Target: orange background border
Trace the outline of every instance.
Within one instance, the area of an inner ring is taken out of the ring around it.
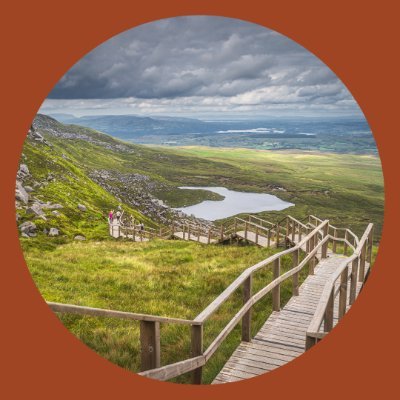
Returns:
[[[293,398],[354,397],[373,398],[396,393],[395,366],[398,362],[398,331],[394,328],[398,313],[394,302],[398,293],[399,267],[396,257],[399,186],[396,161],[398,157],[398,83],[399,65],[394,59],[398,51],[398,23],[393,1],[370,2],[362,1],[247,1],[235,4],[222,0],[153,1],[136,4],[131,1],[114,0],[110,2],[78,1],[59,2],[38,0],[30,3],[13,2],[3,6],[2,31],[2,117],[1,194],[3,260],[0,292],[2,297],[1,358],[4,371],[1,376],[1,392],[8,391],[7,399],[34,398],[119,398],[123,396],[172,399],[228,398],[235,399],[253,396]],[[157,19],[190,14],[208,14],[238,18],[261,24],[284,34],[310,50],[331,68],[351,91],[365,113],[377,142],[384,170],[386,198],[384,234],[375,268],[366,288],[343,322],[317,347],[288,365],[264,376],[234,384],[198,387],[150,381],[123,370],[98,356],[69,333],[49,310],[33,284],[20,250],[15,222],[14,195],[15,177],[22,145],[29,126],[43,99],[65,72],[88,51],[113,35],[139,24]]]

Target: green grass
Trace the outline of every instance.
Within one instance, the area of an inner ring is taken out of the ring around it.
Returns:
[[[53,246],[47,241],[47,247],[33,247],[30,239],[21,239],[25,258],[37,287],[45,299],[49,301],[182,318],[192,319],[223,291],[244,269],[273,254],[276,250],[247,246],[202,245],[192,242],[158,240],[146,243],[92,241],[87,243],[71,243],[61,244],[55,238]],[[133,371],[139,371],[140,349],[138,323],[108,318],[86,317],[71,315],[61,315],[61,321],[70,331],[95,351],[115,364]],[[190,358],[190,332],[188,327],[170,324],[161,326],[162,365]],[[241,290],[238,290],[205,325],[204,344],[206,348],[239,309],[242,303]],[[210,383],[240,341],[240,324],[207,364],[204,371],[204,383]],[[268,297],[255,306],[253,314],[253,335],[257,332],[271,311],[271,299]],[[254,280],[254,292],[272,280],[271,270],[256,273]],[[282,304],[291,297],[291,281],[282,286]],[[292,264],[289,256],[283,260],[282,269],[286,270]],[[177,382],[188,382],[188,376],[182,376]]]

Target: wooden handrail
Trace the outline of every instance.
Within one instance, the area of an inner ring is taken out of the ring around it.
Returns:
[[[326,219],[321,225],[316,228],[309,234],[300,242],[295,246],[273,255],[262,261],[248,268],[239,275],[223,292],[198,315],[195,317],[194,321],[199,322],[204,322],[220,307],[241,284],[253,273],[264,267],[268,266],[274,261],[282,257],[287,254],[290,254],[298,250],[313,236],[324,226],[330,222]]]
[[[45,301],[48,305],[54,312],[84,315],[102,317],[110,317],[122,319],[126,319],[140,321],[148,321],[155,322],[179,324],[188,325],[199,325],[195,321],[177,318],[164,317],[146,314],[143,314],[128,312],[97,308],[52,302]]]
[[[365,251],[366,246],[372,244],[372,237],[373,225],[371,222],[367,227],[358,245],[353,254],[345,259],[340,265],[336,272],[326,283],[315,312],[311,322],[307,330],[306,337],[307,337],[306,344],[307,349],[311,347],[315,344],[315,339],[320,339],[326,334],[319,332],[327,310],[328,304],[338,293],[334,288],[337,280],[341,277],[344,271],[348,268],[349,264],[357,260],[359,260]],[[354,275],[352,279],[356,279],[358,277]],[[364,275],[361,280],[364,281]],[[347,278],[348,274],[346,274]]]

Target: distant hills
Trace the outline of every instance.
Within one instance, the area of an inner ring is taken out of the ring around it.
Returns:
[[[320,117],[308,118],[291,118],[249,119],[204,121],[199,119],[167,116],[109,115],[96,115],[76,117],[69,114],[59,113],[50,115],[62,123],[82,126],[106,133],[120,139],[140,144],[182,146],[237,147],[268,150],[291,150],[295,149],[313,151],[364,154],[378,154],[373,137],[366,120],[358,118],[324,118]]]

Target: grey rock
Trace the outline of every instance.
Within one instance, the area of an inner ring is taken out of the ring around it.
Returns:
[[[47,203],[43,205],[42,208],[46,209],[50,209],[54,210],[63,208],[64,207],[60,204],[55,204]]]
[[[25,164],[21,164],[19,168],[19,169],[18,173],[22,175],[22,176],[26,176],[30,175],[29,169],[27,165]]]
[[[24,233],[30,236],[35,233],[37,228],[35,224],[34,223],[30,221],[27,221],[18,226],[22,234],[23,233]]]
[[[87,207],[81,204],[77,204],[79,205],[77,206],[80,211],[87,211]]]
[[[59,234],[59,230],[56,228],[50,228],[50,230],[48,234],[50,236],[58,236]]]
[[[34,190],[31,186],[25,186],[25,188],[26,192],[30,193],[31,192]]]
[[[41,216],[45,215],[40,205],[41,204],[35,203],[27,209],[26,212],[28,215],[32,215]]]
[[[16,184],[15,196],[16,200],[22,201],[23,203],[27,204],[29,200],[29,195],[25,189],[22,185],[20,181],[17,181]]]
[[[62,215],[56,210],[55,210],[51,212],[53,215],[57,216]]]
[[[76,235],[74,238],[74,240],[76,240],[83,241],[87,239],[83,236],[81,235],[80,235]]]

